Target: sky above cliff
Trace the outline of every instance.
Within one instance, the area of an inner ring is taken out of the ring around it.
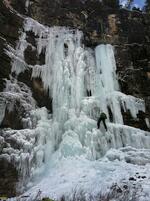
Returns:
[[[145,0],[134,0],[133,6],[139,7],[142,8],[144,6]],[[126,4],[127,0],[121,0],[121,4],[124,5]]]
[[[135,0],[134,3],[136,5],[140,7],[143,7],[145,2],[144,0]]]

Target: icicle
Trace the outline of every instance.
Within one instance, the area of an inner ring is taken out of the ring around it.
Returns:
[[[26,0],[25,3],[25,8],[28,13],[28,9],[30,4],[30,0]]]
[[[14,61],[13,62],[11,71],[16,73],[16,75],[18,75],[26,69],[26,65],[24,59],[24,52],[27,47],[26,37],[26,33],[23,32],[20,37],[19,39],[19,43],[18,43],[16,48],[15,57],[13,59]]]
[[[5,115],[6,103],[5,98],[1,97],[0,98],[0,126],[3,120]]]
[[[145,118],[145,121],[148,128],[150,128],[150,123],[148,118]]]

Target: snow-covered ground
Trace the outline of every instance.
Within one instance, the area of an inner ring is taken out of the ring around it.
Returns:
[[[64,195],[66,200],[98,200],[127,201],[131,200],[142,201],[149,201],[150,197],[150,173],[149,171],[150,165],[141,166],[133,164],[127,163],[123,160],[117,160],[111,161],[106,157],[101,160],[94,161],[90,161],[84,158],[80,157],[70,157],[59,160],[53,164],[45,170],[45,177],[39,178],[38,181],[38,185],[36,185],[27,192],[24,195],[20,196],[21,200],[36,200],[38,194],[39,194],[38,199],[44,197],[49,197],[56,200],[61,199]],[[133,153],[136,155],[135,160],[139,157],[143,156],[144,160],[144,150],[140,151],[130,149],[135,152]],[[119,155],[117,150],[110,150],[109,154],[115,155],[114,152],[115,152]],[[125,154],[119,153],[123,156]],[[149,157],[150,153],[147,153]],[[39,193],[40,189],[41,193]],[[150,163],[150,157],[149,158]]]

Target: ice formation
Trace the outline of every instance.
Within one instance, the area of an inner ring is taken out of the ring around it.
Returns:
[[[29,18],[25,20],[24,28],[17,46],[16,50],[8,47],[7,53],[12,59],[12,70],[17,76],[26,69],[31,68],[32,72],[31,78],[40,77],[43,83],[45,90],[49,91],[49,95],[53,98],[53,113],[51,116],[45,108],[36,109],[32,106],[31,118],[32,125],[35,119],[35,126],[31,126],[31,129],[19,131],[6,131],[4,134],[19,140],[23,147],[21,152],[17,155],[18,159],[22,161],[21,165],[24,177],[29,174],[31,178],[28,188],[36,183],[39,177],[48,177],[30,191],[36,191],[39,187],[43,192],[55,197],[57,193],[55,188],[58,187],[58,192],[65,193],[67,188],[71,189],[80,183],[84,183],[87,192],[93,192],[87,188],[92,184],[97,191],[98,183],[94,184],[96,177],[98,182],[102,181],[106,184],[108,183],[101,178],[106,165],[111,164],[108,173],[112,171],[116,168],[121,171],[122,168],[128,169],[127,162],[133,163],[129,168],[136,169],[133,164],[146,164],[150,162],[148,155],[150,146],[150,136],[149,132],[144,131],[124,125],[123,119],[121,111],[125,111],[129,110],[133,118],[137,118],[138,111],[145,111],[144,101],[136,98],[132,96],[128,96],[120,92],[116,74],[116,66],[113,48],[110,44],[97,46],[94,50],[85,47],[82,43],[82,32],[64,27],[58,27],[48,28]],[[31,30],[36,36],[38,56],[43,51],[45,54],[45,65],[27,65],[24,58],[24,52],[28,45],[26,38],[26,33]],[[101,111],[105,112],[108,117],[107,123],[108,127],[107,133],[101,125],[100,131],[96,127],[97,119]],[[74,170],[81,172],[76,176],[83,177],[74,181],[74,175],[66,171],[72,171],[66,167],[70,165]],[[110,123],[110,118],[109,109],[113,117],[112,123]],[[2,120],[5,112],[2,110],[0,117]],[[127,170],[124,170],[123,176],[127,175]],[[4,155],[10,151],[6,148]],[[71,177],[74,183],[70,186]],[[89,175],[88,177],[87,171],[91,168]],[[122,161],[119,166],[117,160]],[[140,153],[143,153],[143,161],[140,154]],[[139,154],[134,158],[134,153]],[[118,179],[113,179],[111,184]],[[3,93],[9,93],[10,89]],[[89,91],[91,96],[87,97]],[[76,163],[77,167],[73,168]],[[25,140],[24,144],[21,140]],[[29,153],[28,157],[24,157]],[[3,104],[3,99],[0,103]],[[62,177],[61,174],[61,167],[62,169]],[[107,174],[107,169],[104,174]],[[84,169],[86,175],[84,176]],[[109,179],[110,174],[106,180]]]
[[[1,123],[2,122],[5,115],[5,99],[2,97],[0,97],[0,125]]]
[[[25,4],[25,8],[27,12],[30,4],[30,0],[26,0]]]

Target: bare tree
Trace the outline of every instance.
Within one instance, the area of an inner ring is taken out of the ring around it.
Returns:
[[[125,6],[127,9],[131,9],[132,3],[133,5],[134,0],[127,0],[127,2]]]

